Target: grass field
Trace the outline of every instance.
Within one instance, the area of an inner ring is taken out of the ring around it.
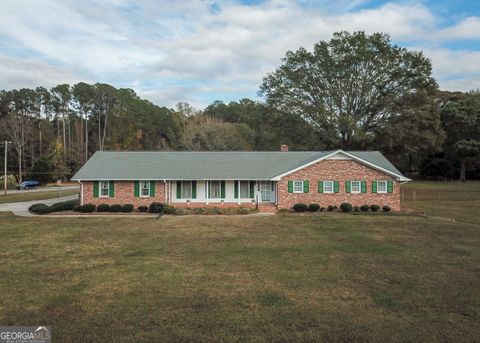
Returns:
[[[34,192],[30,192],[26,191],[25,193],[19,193],[11,194],[6,197],[2,194],[0,194],[0,204],[5,203],[21,202],[26,201],[38,200],[42,200],[71,195],[80,193],[78,190],[66,190],[60,191],[56,190],[54,191]]]
[[[246,341],[476,341],[480,334],[480,225],[404,216],[356,216],[341,214],[324,213],[312,216],[228,217],[112,218],[22,218],[1,214],[0,223],[0,322],[4,325],[52,325],[54,342],[75,342]]]
[[[439,182],[415,181],[402,185],[403,196],[402,207],[405,209],[412,209],[425,212],[431,216],[436,216],[453,218],[459,222],[480,224],[480,188],[480,181],[470,181],[465,183],[453,182]],[[413,201],[412,191],[416,191],[416,200]],[[466,201],[464,199],[471,199]]]

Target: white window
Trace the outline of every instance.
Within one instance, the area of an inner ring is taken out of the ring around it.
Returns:
[[[293,181],[293,192],[296,193],[303,193],[304,191],[304,182],[302,181]]]
[[[240,181],[240,198],[248,198],[250,197],[249,192],[249,181]]]
[[[107,181],[100,181],[100,197],[109,197],[109,182]]]
[[[181,188],[181,197],[184,198],[192,198],[192,182],[190,181],[182,181]]]
[[[334,193],[334,182],[332,181],[324,181],[323,184],[323,192],[326,193]]]
[[[220,198],[221,196],[221,190],[220,181],[210,181],[209,184],[209,198]]]
[[[143,197],[149,197],[150,195],[150,182],[146,181],[140,181],[140,196]]]
[[[377,181],[377,193],[387,193],[387,181]]]
[[[361,193],[361,181],[351,181],[351,193]]]

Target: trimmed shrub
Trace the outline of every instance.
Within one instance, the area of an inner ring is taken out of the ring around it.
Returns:
[[[371,204],[370,209],[374,212],[378,212],[380,208],[380,206],[378,205],[374,205],[376,204],[372,205]]]
[[[110,210],[110,205],[106,204],[101,204],[97,206],[97,212],[109,212]]]
[[[309,211],[314,212],[316,212],[320,210],[320,205],[315,203],[311,204],[308,207]]]
[[[370,208],[370,206],[365,204],[366,205],[362,205],[360,208],[360,210],[364,212],[368,212]]]
[[[337,209],[337,206],[335,205],[330,205],[327,207],[327,211],[333,211]]]
[[[293,205],[293,209],[297,212],[304,212],[309,210],[309,208],[306,204],[300,203],[298,203]]]
[[[391,209],[388,205],[384,205],[382,208],[382,211],[385,212],[390,212],[391,210]]]
[[[176,214],[176,208],[172,205],[168,204],[164,204],[166,205],[163,205],[162,210],[164,214],[172,214],[170,215]],[[151,208],[150,210],[149,208],[149,212],[154,213],[163,213],[161,212],[152,212]],[[151,204],[150,206],[152,206]],[[195,210],[197,210],[196,208]]]
[[[148,210],[148,206],[142,205],[141,204],[138,208],[139,212],[147,212]]]
[[[78,199],[75,199],[71,200],[64,202],[64,206],[65,210],[73,210],[75,206],[80,204],[80,201]]]
[[[78,205],[74,205],[73,210],[73,211],[80,212],[81,205],[77,204]]]
[[[354,206],[354,212],[359,212],[360,211],[360,207],[358,206]]]
[[[349,203],[342,203],[340,206],[340,208],[343,212],[348,213],[353,211],[353,206]]]
[[[95,211],[96,207],[94,204],[88,203],[89,204],[85,204],[81,206],[80,207],[80,212],[85,213],[90,213],[94,211]]]
[[[250,209],[245,207],[240,207],[236,208],[236,213],[241,215],[245,215],[250,213]]]
[[[134,205],[132,204],[124,204],[122,207],[122,212],[129,213],[133,211],[134,209]]]
[[[47,205],[42,203],[38,203],[30,206],[28,210],[31,212],[38,214],[46,214],[52,212],[50,207]]]
[[[50,206],[50,212],[55,212],[62,211],[66,210],[66,206],[64,202],[58,202],[60,203],[55,203]]]
[[[114,213],[122,212],[123,208],[122,205],[118,204],[114,204],[110,206],[110,212],[116,212]]]
[[[149,212],[152,213],[163,213],[165,205],[165,204],[157,202],[154,202],[150,204],[149,208]]]
[[[326,208],[325,207],[321,207],[320,210],[322,212],[326,210]]]

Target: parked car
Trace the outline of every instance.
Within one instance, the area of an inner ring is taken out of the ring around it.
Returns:
[[[25,181],[24,181],[20,184],[16,186],[17,190],[23,190],[32,189],[36,188],[40,186],[40,183],[36,180],[27,180]]]

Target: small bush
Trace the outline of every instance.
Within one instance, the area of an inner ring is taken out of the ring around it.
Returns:
[[[42,203],[38,203],[30,206],[28,210],[33,213],[40,214],[46,214],[52,212],[50,207],[47,205]]]
[[[348,213],[353,211],[353,206],[349,203],[342,203],[340,206],[340,208],[343,212]]]
[[[81,205],[77,204],[78,205],[74,205],[73,210],[73,211],[78,212],[80,212]]]
[[[142,205],[141,204],[138,208],[139,212],[147,212],[148,210],[148,206]]]
[[[241,215],[245,215],[250,213],[250,209],[245,207],[240,207],[236,208],[236,213]]]
[[[65,210],[73,210],[76,205],[79,205],[80,201],[78,199],[75,199],[71,200],[64,202],[64,206]]]
[[[309,210],[309,211],[314,212],[316,212],[320,210],[320,205],[315,203],[312,204],[311,204],[308,206]]]
[[[97,212],[109,212],[110,210],[110,205],[106,204],[101,204],[97,206]]]
[[[90,213],[94,211],[95,211],[96,207],[94,204],[88,203],[89,204],[85,204],[81,206],[80,207],[80,212],[85,213]]]
[[[335,205],[330,205],[327,207],[327,211],[333,211],[337,209],[337,206]]]
[[[370,208],[373,212],[378,212],[380,208],[380,206],[378,205],[371,205]]]
[[[322,212],[326,210],[326,208],[325,207],[321,207],[320,210]]]
[[[134,205],[132,204],[126,204],[122,206],[122,212],[128,213],[133,212],[134,208]]]
[[[50,212],[55,212],[62,211],[66,210],[66,206],[67,207],[64,202],[58,202],[60,203],[55,203],[50,206]]]
[[[306,204],[300,203],[298,203],[293,205],[293,209],[297,212],[304,212],[309,210],[309,208]]]
[[[114,213],[122,212],[123,208],[122,205],[118,204],[114,204],[110,206],[110,212],[116,212]]]
[[[391,210],[391,209],[388,205],[384,205],[382,208],[382,211],[385,212],[390,212]]]
[[[370,208],[370,206],[365,204],[366,205],[362,205],[360,208],[360,210],[364,212],[368,212]]]
[[[360,207],[358,206],[354,206],[354,212],[359,212],[360,211]]]
[[[165,204],[157,202],[154,202],[150,204],[149,208],[149,212],[152,213],[163,213],[165,205]]]
[[[166,214],[172,214],[170,215],[176,214],[176,208],[173,206],[169,204],[165,204],[162,208],[163,213]],[[161,213],[159,212],[153,212],[150,210],[151,213]]]

